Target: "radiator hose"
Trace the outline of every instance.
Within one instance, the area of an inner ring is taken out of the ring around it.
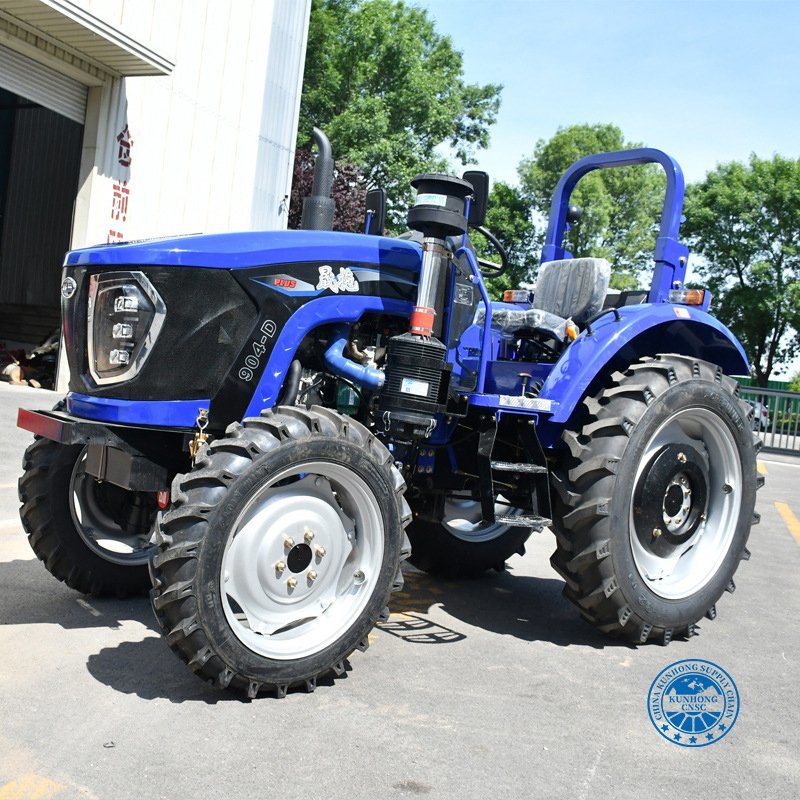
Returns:
[[[376,368],[358,364],[344,356],[344,349],[347,345],[350,330],[350,326],[346,324],[339,324],[332,328],[328,347],[324,355],[324,363],[332,373],[360,385],[373,390],[380,389],[384,382],[384,373]]]

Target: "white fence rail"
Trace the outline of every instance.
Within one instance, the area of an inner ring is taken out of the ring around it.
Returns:
[[[739,395],[754,407],[753,427],[763,441],[765,448],[800,453],[800,393],[741,386]]]

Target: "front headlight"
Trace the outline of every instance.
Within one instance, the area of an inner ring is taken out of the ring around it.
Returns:
[[[166,311],[165,303],[143,272],[137,271],[100,273],[90,277],[87,319],[89,372],[96,383],[102,385],[129,380],[138,373],[160,333]]]

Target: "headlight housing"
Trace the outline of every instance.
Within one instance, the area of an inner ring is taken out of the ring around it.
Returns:
[[[101,273],[90,276],[87,318],[87,350],[90,375],[99,386],[129,380],[138,373],[151,350],[162,328],[166,310],[163,300],[146,276],[139,271]]]

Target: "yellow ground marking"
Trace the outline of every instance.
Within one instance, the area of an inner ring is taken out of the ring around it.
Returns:
[[[782,518],[789,531],[798,543],[800,545],[800,522],[787,504],[783,502],[775,502],[775,507]]]
[[[792,463],[788,461],[778,461],[767,459],[759,459],[759,462],[766,464],[776,465],[782,467],[794,468],[796,469],[800,468],[800,463]]]
[[[768,471],[763,461],[759,460],[757,462],[757,472],[763,475],[766,476],[768,475]]]
[[[0,787],[0,800],[48,800],[54,797],[67,787],[38,775],[30,773],[22,776]]]

